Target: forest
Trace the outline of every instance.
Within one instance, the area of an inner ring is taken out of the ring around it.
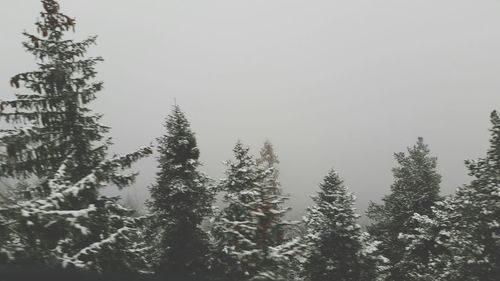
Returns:
[[[150,144],[124,155],[108,153],[114,142],[107,136],[110,128],[100,123],[101,115],[90,108],[103,86],[95,67],[103,58],[87,56],[87,50],[96,43],[96,36],[78,42],[67,36],[75,31],[75,20],[62,12],[57,0],[41,0],[42,7],[34,33],[25,32],[24,48],[36,61],[37,69],[13,75],[10,86],[23,91],[9,100],[0,100],[0,251],[0,280],[17,280],[18,275],[33,280],[42,275],[22,275],[31,272],[59,272],[84,276],[82,280],[109,280],[116,276],[121,280],[171,280],[228,281],[359,281],[379,280],[398,281],[462,280],[497,281],[500,277],[500,116],[495,110],[490,113],[491,125],[489,147],[482,158],[464,161],[472,180],[457,188],[453,194],[443,196],[440,191],[441,176],[437,170],[437,160],[421,137],[404,152],[394,153],[393,184],[381,203],[372,203],[366,214],[372,222],[364,228],[358,224],[359,215],[354,207],[355,199],[338,172],[332,169],[322,180],[312,206],[308,208],[301,221],[286,220],[288,198],[279,178],[279,161],[271,142],[265,142],[258,155],[252,155],[248,147],[239,140],[233,148],[234,157],[226,162],[225,179],[215,180],[202,172],[197,141],[186,114],[179,105],[174,103],[164,121],[165,133]],[[108,186],[123,188],[132,184],[137,174],[132,168],[135,162],[154,153],[158,153],[158,172],[150,189],[150,199],[146,202],[147,212],[142,214],[124,205],[119,196],[106,196],[101,191]]]

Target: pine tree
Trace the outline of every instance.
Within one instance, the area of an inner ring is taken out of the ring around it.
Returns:
[[[41,0],[44,9],[36,23],[38,35],[25,33],[27,40],[23,44],[27,52],[32,53],[37,61],[38,70],[17,74],[9,81],[14,88],[25,87],[27,93],[17,93],[15,99],[8,101],[0,101],[0,118],[11,124],[10,129],[0,129],[0,141],[4,149],[0,163],[0,176],[37,176],[42,178],[54,174],[70,153],[75,165],[67,165],[68,173],[75,182],[88,175],[93,167],[103,160],[107,146],[95,145],[103,139],[103,133],[107,132],[108,128],[98,123],[100,116],[92,113],[88,107],[89,102],[95,99],[95,94],[102,89],[102,83],[93,81],[96,75],[94,67],[102,58],[86,58],[85,54],[89,46],[95,44],[96,37],[91,37],[80,42],[65,38],[65,33],[75,28],[75,20],[60,12],[59,4],[53,0]]]
[[[296,240],[286,241],[280,237],[277,242],[273,236],[276,229],[288,223],[275,220],[281,216],[287,211],[281,207],[284,202],[284,197],[275,193],[276,183],[273,173],[273,169],[265,169],[258,165],[249,153],[249,149],[238,142],[234,149],[236,161],[228,163],[227,178],[221,182],[221,190],[225,191],[224,200],[227,206],[216,217],[213,231],[221,265],[223,269],[224,280],[286,280],[286,264],[297,255],[299,248]]]
[[[414,219],[418,224],[417,233],[403,236],[410,241],[405,260],[409,263],[415,263],[410,273],[413,280],[444,280],[448,281],[469,280],[494,281],[500,276],[500,137],[500,118],[495,110],[491,115],[492,124],[490,146],[485,157],[476,161],[466,161],[469,172],[473,178],[472,182],[457,189],[455,193],[437,204],[430,216],[422,215],[416,215]],[[430,248],[429,258],[425,260],[411,260],[412,254]]]
[[[60,12],[59,4],[52,0],[41,0],[44,9],[37,24],[38,35],[24,33],[28,40],[24,44],[26,51],[34,55],[38,66],[37,70],[16,75],[11,80],[11,85],[19,89],[22,85],[28,93],[18,94],[14,100],[0,102],[0,118],[10,124],[10,128],[0,130],[0,143],[3,149],[0,164],[0,177],[38,178],[39,182],[22,189],[23,197],[2,210],[2,215],[8,223],[8,241],[0,245],[1,250],[7,257],[7,263],[12,266],[34,266],[46,268],[74,267],[102,272],[110,270],[130,270],[133,266],[129,257],[133,253],[124,251],[133,235],[135,222],[128,211],[117,204],[117,198],[101,196],[99,191],[107,183],[120,187],[128,185],[134,180],[135,173],[121,174],[119,170],[127,168],[136,160],[151,153],[150,147],[123,156],[107,158],[106,152],[111,142],[102,136],[109,129],[99,124],[100,116],[91,112],[88,105],[102,87],[102,83],[93,81],[96,75],[94,67],[102,58],[86,58],[85,54],[89,46],[95,43],[95,36],[79,42],[66,38],[65,34],[76,25],[74,20]]]
[[[220,280],[248,280],[257,274],[258,260],[258,253],[256,249],[255,224],[255,217],[252,212],[255,208],[255,203],[257,195],[258,184],[262,179],[262,174],[257,170],[257,166],[255,162],[249,154],[249,149],[243,146],[242,142],[238,142],[234,148],[235,162],[226,161],[227,169],[226,173],[227,177],[220,183],[219,189],[224,191],[224,202],[227,206],[219,213],[214,222],[213,231],[217,251],[220,256],[218,258],[225,278]]]
[[[297,263],[297,259],[304,246],[299,239],[285,237],[285,232],[299,222],[284,220],[285,213],[291,208],[286,208],[283,203],[289,198],[283,195],[279,179],[278,158],[274,151],[274,147],[270,141],[266,141],[260,151],[260,157],[256,159],[256,163],[264,174],[264,178],[258,190],[257,205],[257,211],[258,215],[257,222],[257,244],[262,250],[262,258],[263,260],[258,277],[264,280],[290,280],[295,270],[292,266],[293,263]]]
[[[269,140],[265,140],[264,144],[259,153],[259,157],[256,161],[257,165],[260,165],[266,169],[273,169],[270,171],[271,175],[270,177],[272,181],[271,183],[276,190],[275,194],[276,193],[281,193],[279,179],[279,170],[277,166],[280,163],[278,157],[275,153],[273,144]]]
[[[256,159],[256,164],[260,166],[267,174],[259,192],[260,198],[264,204],[262,212],[264,214],[259,219],[258,228],[260,232],[262,243],[269,243],[269,245],[280,245],[284,240],[284,228],[283,217],[287,210],[283,206],[284,200],[289,199],[282,195],[282,191],[280,187],[279,176],[279,170],[277,166],[279,162],[278,158],[274,151],[274,148],[271,142],[266,141],[260,151],[260,157]]]
[[[190,125],[184,114],[176,104],[165,122],[166,134],[158,140],[159,144],[159,170],[156,182],[151,188],[151,199],[148,204],[153,218],[154,235],[158,237],[156,247],[156,272],[172,278],[187,280],[204,277],[207,272],[209,264],[209,247],[208,238],[204,231],[200,228],[203,221],[211,212],[211,205],[214,199],[214,194],[210,187],[210,182],[208,178],[197,170],[200,165],[199,158],[199,151],[194,134],[190,129]]]
[[[72,159],[68,157],[55,174],[51,176],[47,182],[48,195],[41,198],[34,198],[9,205],[5,210],[10,221],[10,230],[8,240],[0,246],[0,252],[7,254],[7,265],[21,267],[36,267],[56,269],[69,268],[89,270],[98,272],[117,271],[139,271],[144,267],[140,258],[134,251],[138,246],[134,244],[138,224],[131,214],[131,210],[126,209],[117,203],[118,197],[100,196],[93,201],[80,208],[74,208],[74,201],[81,201],[80,194],[90,192],[96,193],[108,183],[126,185],[132,182],[137,173],[125,174],[118,174],[119,170],[127,169],[135,161],[151,153],[150,148],[146,147],[136,152],[121,156],[117,156],[104,160],[91,170],[89,174],[77,182],[73,182],[68,174],[66,163],[71,163]]]
[[[391,194],[384,197],[382,204],[371,204],[368,211],[368,216],[375,222],[369,228],[369,232],[378,240],[382,242],[380,246],[383,255],[389,259],[390,267],[387,280],[406,280],[406,270],[397,264],[402,258],[406,244],[403,240],[399,239],[400,234],[409,234],[413,233],[416,226],[412,218],[415,213],[422,215],[430,215],[432,212],[432,206],[441,199],[439,195],[439,185],[442,177],[436,172],[437,159],[430,156],[428,146],[424,143],[422,138],[419,138],[415,146],[408,148],[408,154],[402,153],[396,153],[395,158],[398,163],[397,167],[393,168],[393,172],[395,180],[391,187]]]
[[[374,255],[376,251],[376,244],[370,240],[367,234],[362,232],[360,227],[356,222],[358,216],[353,208],[354,196],[348,192],[342,180],[336,172],[332,170],[328,173],[320,187],[320,192],[313,198],[316,205],[309,209],[305,218],[307,233],[305,238],[308,244],[308,250],[305,256],[302,275],[309,281],[344,280],[375,280],[377,275],[378,256]]]

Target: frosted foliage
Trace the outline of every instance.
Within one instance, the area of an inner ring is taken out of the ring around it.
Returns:
[[[122,184],[125,180],[124,175],[118,175],[117,171],[129,167],[132,162],[151,153],[151,149],[147,147],[126,155],[113,157],[101,162],[86,176],[73,184],[67,174],[67,167],[73,160],[71,156],[67,158],[51,178],[46,181],[47,195],[26,200],[8,206],[0,212],[7,217],[12,218],[12,222],[9,226],[10,231],[9,242],[0,244],[0,251],[6,255],[10,263],[14,265],[27,259],[32,263],[41,263],[47,266],[66,267],[70,266],[85,269],[91,269],[97,271],[105,271],[109,269],[102,265],[112,265],[109,254],[115,255],[125,269],[124,263],[141,260],[137,254],[132,252],[139,245],[131,245],[129,241],[138,234],[138,221],[131,216],[133,212],[118,204],[118,198],[98,196],[92,201],[87,201],[83,194],[92,193],[98,194],[99,190],[117,178]],[[132,182],[135,174],[130,174],[125,181]]]
[[[496,112],[492,112],[491,119],[493,126],[491,130],[490,147],[485,158],[466,162],[470,173],[475,178],[468,184],[458,188],[456,192],[439,203],[432,210],[432,217],[416,214],[413,218],[417,224],[416,233],[400,236],[409,243],[406,252],[405,262],[412,265],[411,276],[416,280],[497,280],[500,275],[500,227],[499,223],[500,209],[500,120]],[[424,250],[431,252],[428,260],[424,261],[413,259],[414,253]]]
[[[329,279],[334,280],[375,280],[377,268],[383,260],[377,256],[377,242],[371,240],[368,234],[361,231],[360,226],[355,222],[358,217],[353,206],[355,197],[348,192],[338,174],[331,170],[320,186],[320,192],[313,198],[315,205],[309,208],[305,218],[306,232],[305,240],[308,247],[303,264],[302,274],[306,280],[317,281]]]
[[[31,176],[46,177],[52,174],[71,151],[79,167],[66,166],[69,173],[75,180],[89,173],[92,168],[104,158],[105,151],[99,148],[104,139],[103,134],[109,131],[107,127],[99,124],[100,115],[92,112],[89,106],[103,86],[102,82],[96,81],[95,65],[103,59],[86,56],[87,49],[96,43],[96,36],[78,42],[67,37],[67,32],[74,30],[76,20],[62,13],[58,3],[53,0],[41,0],[43,9],[36,22],[37,34],[23,32],[26,39],[23,45],[27,52],[33,55],[37,63],[37,70],[25,72],[13,76],[10,81],[11,87],[22,89],[12,100],[0,100],[0,120],[8,124],[0,129],[0,176]]]
[[[238,142],[234,149],[236,161],[227,161],[227,178],[222,181],[220,189],[225,191],[224,200],[227,206],[217,214],[214,223],[213,232],[216,246],[222,255],[221,259],[225,262],[224,267],[228,280],[236,278],[240,280],[287,280],[287,274],[291,271],[287,266],[290,261],[298,257],[303,246],[300,239],[290,240],[283,239],[282,227],[295,223],[281,220],[282,215],[288,210],[283,205],[286,198],[275,191],[277,179],[273,175],[273,167],[265,168],[257,163],[249,154],[249,149]]]
[[[212,180],[198,170],[200,164],[198,160],[199,154],[195,136],[185,115],[177,104],[165,121],[166,134],[158,139],[159,165],[156,181],[150,189],[151,197],[147,204],[151,213],[151,221],[148,235],[151,239],[152,250],[149,254],[152,266],[156,273],[173,278],[188,279],[206,275],[209,270],[209,246],[208,237],[201,227],[202,223],[212,211],[211,205],[214,200],[215,191],[212,187]]]
[[[389,266],[386,274],[388,280],[398,281],[408,279],[409,265],[401,262],[407,243],[399,238],[401,234],[411,234],[414,230],[415,224],[412,218],[415,213],[432,216],[432,207],[441,199],[439,192],[441,177],[437,171],[437,158],[431,156],[428,146],[424,143],[422,138],[418,138],[417,143],[413,146],[408,148],[406,152],[396,153],[395,158],[398,165],[392,169],[394,177],[394,182],[391,186],[391,193],[384,197],[382,204],[370,204],[368,212],[368,216],[375,222],[367,228],[375,238],[381,242],[379,246],[381,252],[389,261]],[[427,251],[422,251],[414,254],[414,259],[427,260]]]

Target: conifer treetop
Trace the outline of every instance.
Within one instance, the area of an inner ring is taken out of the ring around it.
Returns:
[[[165,174],[166,170],[171,169],[177,169],[185,171],[194,171],[200,164],[198,159],[200,154],[197,144],[195,136],[190,127],[190,124],[185,115],[178,105],[174,105],[172,112],[167,117],[164,125],[167,131],[165,135],[157,139],[159,144],[158,149],[160,156],[159,160],[162,171],[160,173]]]
[[[413,218],[417,226],[413,233],[402,235],[402,238],[408,241],[408,246],[403,260],[405,265],[412,265],[404,269],[411,277],[428,278],[424,280],[497,280],[500,273],[499,251],[500,247],[500,227],[498,219],[500,215],[499,203],[500,199],[500,171],[499,167],[500,143],[500,120],[496,111],[493,111],[490,116],[492,125],[491,131],[490,144],[485,157],[474,161],[465,161],[470,173],[473,178],[471,182],[458,188],[455,193],[436,203],[429,215],[414,214]],[[424,249],[430,252],[425,259],[415,259]]]
[[[309,280],[315,281],[330,280],[373,280],[377,270],[377,266],[381,261],[381,257],[375,254],[378,244],[371,240],[368,234],[363,232],[356,221],[359,216],[355,213],[354,202],[354,196],[347,190],[342,179],[336,171],[331,169],[320,185],[320,190],[314,198],[315,206],[308,208],[307,214],[304,219],[307,230],[305,240],[308,245],[305,255],[302,274]]]
[[[490,121],[493,126],[489,129],[491,134],[490,141],[490,145],[488,149],[485,157],[474,161],[468,160],[465,162],[471,176],[478,178],[483,178],[487,175],[490,179],[497,178],[500,183],[500,118],[496,110],[493,110],[490,116]]]
[[[11,78],[10,83],[16,89],[22,87],[28,91],[16,94],[14,99],[0,101],[0,119],[11,125],[0,130],[0,141],[2,148],[0,155],[0,176],[33,176],[44,177],[56,171],[61,163],[71,151],[79,167],[71,172],[75,181],[90,172],[90,169],[103,159],[107,145],[96,145],[104,139],[104,135],[110,128],[99,124],[100,115],[92,113],[87,105],[96,98],[95,94],[102,89],[102,82],[94,81],[96,74],[95,66],[102,58],[85,57],[88,47],[94,44],[96,37],[91,37],[79,42],[64,37],[65,33],[74,29],[75,21],[61,12],[58,2],[53,0],[41,0],[43,10],[36,24],[38,34],[23,33],[27,40],[23,44],[26,51],[34,55],[39,69],[28,72],[19,73]]]

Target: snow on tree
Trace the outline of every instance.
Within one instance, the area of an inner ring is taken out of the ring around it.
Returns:
[[[0,130],[0,141],[4,150],[0,157],[0,176],[32,176],[45,177],[53,174],[71,151],[75,166],[65,166],[74,182],[84,177],[104,158],[106,146],[93,145],[103,139],[102,133],[108,132],[108,128],[99,124],[100,115],[93,114],[87,106],[95,98],[95,94],[102,89],[102,83],[93,81],[96,75],[94,67],[102,58],[85,58],[87,48],[95,43],[96,37],[91,37],[80,42],[65,38],[65,34],[76,26],[74,19],[60,12],[59,4],[53,0],[41,0],[43,7],[40,18],[36,23],[38,34],[23,33],[27,40],[23,44],[27,52],[33,54],[37,62],[38,70],[17,74],[11,79],[10,84],[16,88],[24,87],[26,92],[16,94],[16,99],[0,102],[0,118],[10,124],[10,128]]]
[[[245,147],[239,141],[234,148],[235,158],[234,162],[227,161],[227,178],[222,181],[220,189],[225,191],[224,201],[227,206],[222,210],[214,220],[213,233],[224,277],[224,280],[287,280],[286,276],[289,269],[285,266],[291,259],[295,258],[300,250],[300,245],[297,240],[286,241],[281,237],[275,237],[276,229],[290,222],[277,221],[287,210],[282,207],[285,199],[282,195],[276,193],[277,182],[272,168],[264,168],[258,165],[249,153],[249,149]]]
[[[270,141],[266,141],[260,151],[260,156],[256,159],[256,163],[264,173],[264,179],[260,187],[258,195],[258,206],[260,215],[257,222],[257,231],[258,245],[262,248],[264,261],[264,265],[261,269],[260,278],[264,280],[291,280],[295,269],[291,266],[298,263],[297,258],[300,258],[300,254],[304,246],[301,242],[300,238],[290,237],[292,238],[285,237],[285,232],[298,223],[293,221],[288,221],[284,219],[285,214],[291,208],[286,208],[283,203],[289,198],[283,195],[279,179],[278,158],[274,151],[274,147]]]
[[[197,170],[200,165],[199,158],[199,151],[194,134],[191,130],[190,125],[181,109],[176,105],[166,120],[165,125],[167,132],[164,136],[158,139],[159,169],[156,182],[151,188],[151,199],[148,204],[152,217],[152,233],[155,237],[154,253],[155,261],[154,269],[157,273],[166,275],[170,278],[178,278],[184,280],[194,278],[198,278],[207,274],[209,265],[209,238],[201,228],[201,223],[212,212],[211,205],[214,200],[214,195],[209,178]]]
[[[313,198],[315,206],[309,208],[305,217],[306,233],[305,239],[308,246],[305,256],[302,273],[304,280],[311,281],[338,280],[376,280],[378,265],[382,259],[376,255],[377,243],[371,240],[367,233],[362,232],[360,227],[356,222],[358,217],[353,206],[355,200],[353,195],[349,193],[338,173],[332,169],[322,182],[318,195]]]
[[[284,240],[284,228],[286,225],[282,223],[284,214],[286,213],[287,209],[283,208],[283,202],[288,199],[282,195],[282,191],[280,187],[279,176],[279,170],[277,166],[279,162],[278,158],[274,151],[274,147],[270,141],[266,141],[260,151],[260,157],[256,159],[256,164],[263,168],[267,173],[265,181],[261,186],[260,194],[260,199],[264,204],[262,211],[263,215],[259,219],[258,227],[262,242],[263,243],[270,243],[270,245],[274,245],[282,243]]]
[[[273,144],[269,140],[265,140],[264,144],[259,153],[260,154],[256,161],[257,165],[260,165],[267,169],[272,169],[270,178],[273,182],[272,183],[277,190],[276,193],[281,192],[279,189],[280,185],[279,180],[279,170],[277,166],[280,163],[278,157],[275,153]]]
[[[113,271],[139,271],[143,267],[141,258],[136,251],[141,246],[137,235],[138,221],[131,215],[131,211],[119,205],[117,197],[98,196],[93,201],[82,201],[81,194],[89,193],[98,194],[100,189],[110,183],[119,186],[126,186],[134,180],[136,173],[119,174],[120,170],[129,168],[132,163],[151,153],[151,149],[147,147],[135,152],[121,156],[112,157],[104,160],[94,167],[89,174],[77,182],[73,182],[69,174],[73,159],[69,156],[47,182],[47,195],[43,197],[38,197],[8,205],[4,210],[9,212],[8,216],[11,220],[9,240],[0,245],[0,251],[8,257],[7,264],[11,266],[30,266],[59,269],[69,267],[100,272]]]
[[[493,111],[491,115],[492,124],[490,146],[485,157],[475,161],[465,161],[473,180],[470,183],[461,187],[453,194],[437,204],[430,216],[424,215],[415,215],[414,219],[418,226],[416,233],[401,237],[409,241],[404,261],[413,265],[409,273],[412,280],[475,280],[488,281],[498,280],[500,274],[500,119],[497,112]],[[414,259],[414,253],[423,251],[421,249],[427,250],[429,257],[425,260]]]
[[[391,194],[384,197],[382,204],[371,204],[368,211],[368,216],[375,222],[367,229],[377,240],[381,241],[380,249],[385,257],[389,259],[390,266],[387,278],[389,280],[406,280],[406,270],[397,264],[402,258],[407,243],[399,238],[400,234],[409,234],[413,233],[416,226],[412,218],[415,213],[422,215],[431,215],[432,211],[431,207],[441,199],[439,195],[439,185],[442,177],[436,172],[437,158],[430,156],[430,152],[427,145],[424,143],[422,138],[418,138],[416,145],[407,149],[408,153],[396,153],[395,158],[399,165],[392,170],[395,178],[394,182],[391,186]],[[423,255],[422,259],[427,258]]]
[[[11,125],[0,131],[0,177],[37,178],[39,182],[22,189],[23,198],[3,208],[0,214],[8,224],[6,228],[8,242],[2,243],[0,251],[7,256],[6,262],[12,266],[35,266],[54,268],[69,266],[99,271],[115,270],[121,268],[131,268],[130,259],[120,255],[128,255],[123,246],[132,236],[125,238],[126,234],[134,232],[134,221],[130,216],[130,212],[117,204],[117,198],[101,196],[99,191],[106,182],[121,187],[130,184],[135,177],[135,173],[120,174],[120,170],[128,167],[139,158],[152,153],[149,147],[127,155],[107,158],[106,153],[110,145],[110,140],[105,140],[103,136],[109,129],[99,123],[100,115],[92,113],[88,106],[102,87],[102,82],[94,81],[96,75],[95,66],[102,58],[89,58],[85,56],[88,47],[95,44],[95,36],[78,42],[65,36],[67,32],[74,29],[75,20],[60,12],[59,4],[53,0],[41,0],[43,9],[36,23],[38,34],[24,33],[28,40],[23,44],[27,51],[35,56],[38,70],[17,74],[11,80],[11,85],[16,88],[23,86],[25,93],[16,93],[16,98],[9,101],[0,101],[0,119]]]

